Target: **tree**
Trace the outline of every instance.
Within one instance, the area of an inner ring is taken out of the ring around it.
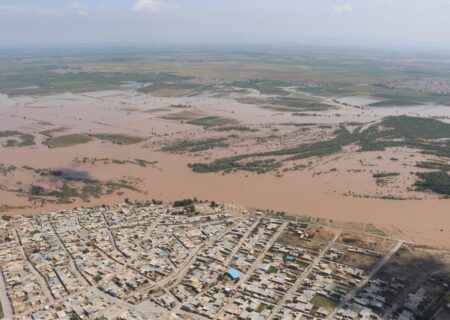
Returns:
[[[43,187],[36,185],[32,185],[30,189],[30,194],[35,196],[39,196],[44,194],[45,193],[45,189]]]

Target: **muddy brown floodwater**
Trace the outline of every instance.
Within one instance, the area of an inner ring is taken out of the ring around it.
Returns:
[[[374,162],[377,154],[359,154],[355,156],[350,153],[324,160],[317,160],[317,169],[326,171],[335,168],[336,172],[314,176],[310,170],[288,172],[281,177],[270,174],[260,174],[241,172],[224,175],[220,173],[197,174],[188,169],[188,164],[203,158],[185,154],[166,154],[147,144],[184,137],[204,129],[181,122],[161,119],[160,115],[181,110],[145,112],[150,109],[165,108],[172,104],[182,103],[196,106],[195,110],[210,115],[233,118],[244,124],[257,125],[290,122],[302,122],[337,123],[345,121],[375,121],[387,114],[398,114],[398,110],[366,111],[347,107],[340,110],[342,117],[297,117],[238,103],[232,100],[203,97],[187,98],[161,98],[138,94],[132,91],[118,91],[87,94],[68,94],[36,98],[23,97],[17,98],[0,97],[0,131],[13,130],[35,134],[37,145],[29,147],[0,148],[0,163],[7,165],[73,170],[68,172],[81,172],[95,179],[103,180],[120,179],[127,177],[139,177],[141,193],[126,191],[121,195],[113,194],[86,202],[78,201],[71,204],[51,204],[35,207],[26,198],[7,191],[0,191],[0,204],[12,206],[28,206],[24,209],[11,209],[8,214],[30,214],[48,210],[109,203],[121,203],[126,196],[135,199],[160,199],[166,201],[196,197],[201,199],[235,203],[251,207],[269,209],[342,221],[375,224],[382,227],[399,229],[408,236],[421,243],[441,247],[450,247],[450,200],[439,199],[433,195],[425,196],[420,200],[385,200],[374,198],[343,196],[346,191],[364,195],[377,193],[377,189],[370,172],[355,174],[349,171],[362,162]],[[40,143],[46,138],[38,132],[65,127],[64,134],[75,133],[118,133],[148,138],[146,142],[130,145],[118,145],[97,140],[72,147],[50,149]],[[143,167],[131,164],[75,163],[74,158],[142,159],[158,162],[153,166]],[[395,170],[407,177],[409,168],[381,159],[376,165],[384,170]],[[31,176],[15,173],[2,178],[2,182],[29,184],[33,183]],[[396,156],[404,155],[406,159],[411,150],[395,150]],[[406,112],[420,112],[410,108]],[[399,191],[393,190],[394,196]]]

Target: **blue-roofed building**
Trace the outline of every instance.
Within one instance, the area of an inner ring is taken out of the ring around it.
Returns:
[[[293,256],[287,255],[286,254],[285,259],[286,261],[293,262],[295,259]]]
[[[233,268],[230,268],[227,272],[228,275],[234,280],[239,280],[240,278],[240,272],[237,270]]]

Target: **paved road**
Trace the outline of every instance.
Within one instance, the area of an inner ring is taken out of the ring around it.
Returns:
[[[256,268],[260,265],[268,251],[279,237],[282,233],[288,224],[288,222],[284,222],[279,228],[275,234],[271,238],[263,250],[247,272],[238,282],[233,285],[231,289],[235,290],[243,283],[249,278]],[[220,319],[222,318],[227,306],[232,303],[237,293],[236,291],[230,300],[230,302],[225,305],[220,309],[216,318]]]
[[[209,246],[217,240],[222,237],[234,228],[241,220],[240,218],[239,220],[237,220],[229,227],[220,232],[201,245],[201,247],[197,248],[189,257],[188,262],[182,269],[178,269],[177,273],[174,275],[168,278],[164,279],[163,282],[167,284],[169,282],[174,279],[176,279],[175,283],[171,284],[170,286],[171,288],[175,286],[180,282],[181,282],[183,278],[189,270],[189,269],[193,262],[195,262],[199,252],[203,249]]]
[[[107,252],[106,252],[102,249],[96,245],[94,243],[94,246],[100,253],[103,257],[103,258],[107,260],[111,260],[120,265],[124,266],[124,267],[129,269],[143,277],[147,279],[150,283],[154,283],[154,282],[150,277],[143,273],[138,269],[133,266],[126,263],[118,260],[116,259]]]
[[[257,219],[257,220],[248,230],[242,237],[233,249],[229,256],[223,264],[226,267],[228,267],[229,263],[232,258],[240,248],[245,240],[250,235],[253,230],[258,224],[260,221],[260,219]],[[183,304],[183,302],[179,303],[177,303],[177,305],[172,311],[172,312],[177,313],[182,312],[186,313],[181,308]],[[216,285],[212,286],[206,290],[198,293],[194,296],[194,299],[208,291]],[[190,315],[194,315],[198,316],[197,314],[186,312]],[[200,316],[202,318],[207,319],[204,317]]]
[[[146,317],[140,310],[133,305],[123,300],[113,297],[94,287],[90,284],[87,280],[79,271],[75,261],[63,242],[62,241],[53,225],[50,224],[54,233],[56,236],[60,245],[66,252],[69,258],[69,263],[71,271],[73,272],[80,282],[81,281],[86,287],[90,287],[91,293],[101,297],[113,304],[130,311],[140,315]],[[165,309],[161,309],[161,311],[166,312]]]
[[[51,225],[53,231],[56,236],[61,247],[67,252],[69,259],[71,269],[78,279],[83,282],[86,286],[90,287],[91,292],[96,295],[102,297],[106,300],[113,304],[121,307],[144,317],[148,317],[140,310],[135,306],[123,300],[113,297],[90,285],[78,270],[77,266],[70,253],[62,241],[53,225]],[[169,282],[182,276],[188,269],[200,250],[214,241],[233,228],[241,220],[237,220],[233,225],[211,238],[200,246],[191,254],[192,258],[185,262],[182,267],[178,270],[176,274],[163,280],[163,281],[158,283],[158,286],[162,286]],[[156,307],[154,308],[156,309],[151,311],[164,315],[164,318],[167,315],[168,311],[162,308]]]
[[[373,277],[392,257],[400,248],[403,245],[404,241],[399,241],[375,266],[366,277],[366,278],[362,281],[348,293],[344,299],[334,311],[328,315],[327,319],[332,319],[336,315],[337,311],[341,309],[357,295],[358,293]]]
[[[171,284],[171,288],[172,287],[179,283],[187,272],[192,264],[196,259],[199,252],[204,248],[208,246],[234,228],[242,219],[238,219],[229,227],[218,233],[196,248],[180,266],[175,272],[175,273],[163,279],[155,284],[141,287],[134,292],[133,296],[149,291],[148,290],[161,288],[166,285],[175,280],[175,283]]]
[[[123,309],[127,310],[133,313],[143,317],[146,319],[154,319],[149,317],[143,313],[134,305],[131,304],[125,301],[115,297],[113,297],[94,287],[91,287],[91,293],[97,296],[101,297],[112,304],[118,306]],[[159,313],[167,314],[169,312],[168,311],[162,308],[157,307],[157,309],[152,310],[152,312]]]
[[[69,266],[71,270],[80,281],[86,286],[91,286],[91,283],[80,273],[77,265],[71,253],[67,248],[60,237],[52,223],[50,223],[51,228],[53,231],[61,248],[63,248],[67,254],[67,255],[69,259]]]
[[[246,233],[244,234],[236,245],[233,249],[229,256],[224,263],[224,265],[228,266],[232,258],[237,252],[239,250],[243,243],[260,222],[260,219],[257,219],[257,220],[254,224],[250,226]]]
[[[32,274],[35,276],[40,286],[42,291],[47,299],[51,302],[55,300],[54,296],[49,287],[47,282],[44,278],[38,271],[35,267],[29,260],[27,255],[26,254],[22,245],[20,245],[21,241],[20,242],[20,237],[17,230],[15,229],[14,228],[14,232],[16,240],[17,246],[19,249],[24,260],[28,265]]]
[[[341,229],[335,236],[328,244],[313,261],[308,267],[301,275],[286,293],[283,297],[277,304],[272,311],[272,312],[267,320],[271,320],[276,316],[283,305],[287,299],[293,295],[301,284],[306,279],[317,264],[321,261],[323,257],[331,246],[335,243],[342,232]]]

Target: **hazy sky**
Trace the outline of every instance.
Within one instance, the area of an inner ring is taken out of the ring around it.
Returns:
[[[212,43],[295,44],[374,46],[412,47],[435,47],[450,48],[450,0],[178,0],[0,0],[0,45],[35,44],[102,44],[155,43],[182,44]]]

